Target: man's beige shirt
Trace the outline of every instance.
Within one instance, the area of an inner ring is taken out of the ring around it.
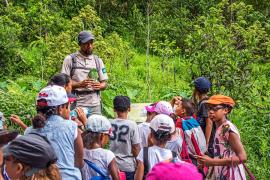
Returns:
[[[84,80],[89,78],[88,76],[91,69],[97,69],[97,71],[99,66],[98,76],[99,74],[99,81],[103,81],[108,79],[106,69],[103,62],[100,58],[94,59],[94,55],[84,56],[79,52],[77,52],[76,55],[76,67],[85,68],[83,69],[75,69],[73,74],[71,78],[73,81],[80,82]],[[91,90],[87,88],[78,88],[75,90],[80,91],[89,91],[89,94],[86,94],[78,95],[77,100],[77,106],[87,107],[90,106],[96,106],[100,104],[100,93],[90,93]],[[64,60],[61,72],[66,74],[70,76],[71,75],[72,63],[72,58],[69,54]]]

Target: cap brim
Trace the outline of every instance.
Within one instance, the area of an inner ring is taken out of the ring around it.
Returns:
[[[95,38],[93,37],[89,37],[81,41],[81,43],[85,43],[91,40],[95,40]]]
[[[3,130],[1,131],[0,132],[0,144],[6,144],[11,141],[17,137],[19,133],[17,131],[13,131]]]
[[[77,99],[76,95],[72,94],[73,93],[69,93],[67,94],[68,98],[68,102],[73,102],[77,100]]]
[[[5,145],[2,149],[4,158],[5,157],[9,157],[8,156],[12,155],[12,154],[9,148],[9,144]]]

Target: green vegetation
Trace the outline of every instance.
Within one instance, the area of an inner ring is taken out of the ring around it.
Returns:
[[[162,0],[150,1],[123,1],[115,0],[111,1],[85,0],[78,1],[66,0],[55,1],[51,0],[36,1],[32,0],[7,0],[0,3],[0,111],[4,112],[7,118],[12,113],[19,114],[28,125],[28,119],[35,114],[35,98],[38,92],[52,75],[60,71],[64,57],[78,49],[76,41],[77,34],[84,29],[90,30],[96,35],[95,51],[105,62],[109,76],[109,88],[102,93],[105,114],[112,117],[112,98],[118,94],[125,94],[131,97],[133,102],[153,102],[161,99],[168,100],[175,95],[190,96],[192,92],[192,79],[203,75],[209,78],[213,84],[210,94],[221,93],[232,96],[238,103],[230,117],[240,131],[242,140],[248,153],[248,165],[258,179],[267,179],[270,172],[270,92],[269,88],[270,82],[270,15],[268,10],[270,6],[270,1],[230,0],[198,0],[182,1],[178,0],[166,1]]]

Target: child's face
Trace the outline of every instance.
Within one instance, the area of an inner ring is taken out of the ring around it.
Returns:
[[[208,115],[210,119],[214,122],[221,120],[228,114],[228,109],[221,105],[209,105],[207,106],[208,110]]]
[[[155,115],[155,113],[153,112],[147,112],[147,118],[146,116],[147,120],[146,118],[147,121],[151,121]]]
[[[109,143],[109,140],[110,138],[108,134],[102,134],[102,142],[101,143],[102,147],[103,147]]]
[[[6,171],[10,179],[19,179],[22,175],[23,171],[23,167],[21,163],[15,162],[13,157],[9,156],[10,157],[5,157],[5,163]]]
[[[70,115],[70,103],[65,104],[62,108],[61,106],[60,109],[59,113],[62,118],[63,116],[63,118],[68,120]]]
[[[182,101],[179,101],[178,104],[175,104],[175,113],[176,115],[182,117],[180,116],[184,116],[182,115],[186,112],[185,111],[182,105]]]

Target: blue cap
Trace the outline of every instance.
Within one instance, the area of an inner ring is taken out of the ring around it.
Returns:
[[[95,39],[94,35],[90,32],[86,31],[81,31],[78,36],[78,43],[80,44],[81,43],[85,43],[91,40],[94,40]]]
[[[211,87],[211,83],[210,82],[207,78],[203,77],[200,77],[196,79],[195,78],[194,83],[195,87],[199,92],[204,93],[208,92]]]

